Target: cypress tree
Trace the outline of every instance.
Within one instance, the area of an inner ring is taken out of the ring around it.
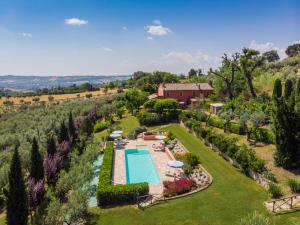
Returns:
[[[56,154],[56,145],[55,141],[53,137],[50,137],[47,141],[47,151],[48,155],[53,156],[54,154],[55,152]]]
[[[293,94],[292,83],[290,80],[286,80],[284,94],[282,97],[282,86],[281,81],[277,79],[274,85],[273,96],[274,104],[273,117],[273,121],[275,136],[276,151],[274,156],[276,164],[280,166],[287,167],[292,167],[297,160],[297,142],[295,136],[294,124],[295,122],[293,107]]]
[[[295,112],[299,114],[297,115],[300,115],[300,79],[298,79],[297,85],[295,91]]]
[[[69,115],[68,121],[68,125],[69,135],[73,138],[75,137],[76,129],[74,125],[74,122],[72,112],[70,112]]]
[[[68,131],[68,130],[66,126],[64,121],[63,121],[60,126],[60,129],[58,135],[58,142],[61,143],[66,140],[66,141],[69,140]]]
[[[16,146],[13,156],[10,168],[9,177],[9,188],[7,196],[6,215],[6,220],[8,225],[27,225],[28,221],[28,199],[23,178],[21,168],[21,164],[18,152],[18,148]]]
[[[284,96],[286,99],[290,97],[292,93],[293,89],[293,84],[291,80],[289,79],[287,79],[285,83]]]
[[[284,96],[286,104],[288,108],[289,114],[288,114],[292,119],[293,117],[294,110],[295,104],[295,100],[294,95],[295,97],[295,92],[293,90],[293,82],[289,79],[287,79],[285,83]]]
[[[39,147],[36,138],[34,137],[33,139],[31,153],[31,163],[30,172],[30,176],[36,180],[36,181],[41,180],[44,178],[43,162],[42,157],[39,151]]]
[[[83,124],[82,129],[81,127],[82,131],[83,132],[88,136],[90,136],[92,134],[93,130],[93,126],[92,122],[89,118],[85,118]]]
[[[281,97],[282,95],[282,86],[281,81],[280,79],[276,79],[274,84],[273,95],[274,100],[275,100]]]

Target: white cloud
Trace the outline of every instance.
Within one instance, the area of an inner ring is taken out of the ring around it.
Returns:
[[[163,36],[167,35],[172,32],[168,27],[164,27],[159,20],[155,20],[152,25],[150,25],[146,26],[146,31],[150,34],[154,36]]]
[[[148,35],[147,40],[153,40],[153,37],[149,36]]]
[[[122,30],[127,30],[128,29],[125,25],[124,27],[123,25]]]
[[[274,43],[270,42],[263,43],[259,43],[254,40],[252,40],[249,46],[249,48],[257,50],[261,52],[262,53],[272,50],[276,50],[281,59],[282,58],[288,57],[287,56],[285,53],[285,49],[282,49],[276,46],[275,45]]]
[[[210,68],[216,68],[220,66],[221,64],[221,59],[222,58],[213,56],[203,53],[199,51],[193,54],[194,53],[186,52],[172,51],[165,54],[162,54],[158,60],[154,60],[147,64],[147,67],[151,70],[161,70],[170,71],[176,73],[187,73],[187,71],[191,68],[199,68],[203,69],[207,71]]]
[[[70,19],[65,19],[65,24],[67,25],[76,26],[80,26],[88,24],[88,21],[87,20],[83,20],[78,18],[68,18]]]
[[[108,47],[103,47],[103,50],[107,52],[112,52],[112,49]]]
[[[30,33],[23,32],[18,34],[21,36],[27,38],[32,38],[33,37],[31,33]]]

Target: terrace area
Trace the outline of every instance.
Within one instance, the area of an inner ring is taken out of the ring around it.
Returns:
[[[170,170],[173,170],[167,164],[170,160],[174,160],[172,153],[171,154],[167,148],[165,151],[160,151],[153,147],[158,146],[163,142],[159,140],[145,140],[141,137],[134,140],[124,140],[123,142],[124,144],[122,148],[115,148],[114,155],[113,179],[113,184],[126,184],[126,169],[125,154],[125,150],[130,149],[137,149],[137,146],[142,146],[148,149],[161,182],[158,184],[149,184],[149,193],[153,195],[163,195],[163,186],[162,181],[166,180],[170,180],[175,179],[167,175]],[[183,172],[182,169],[176,169],[178,173]]]

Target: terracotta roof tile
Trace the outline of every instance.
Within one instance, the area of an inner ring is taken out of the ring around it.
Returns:
[[[165,90],[171,91],[174,90],[213,90],[213,88],[207,83],[164,83],[166,84],[162,84]]]

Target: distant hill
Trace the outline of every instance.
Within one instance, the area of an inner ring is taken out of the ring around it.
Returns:
[[[105,76],[101,75],[97,76],[23,76],[9,75],[0,76],[0,89],[21,90],[32,90],[44,88],[58,87],[62,87],[74,85],[79,85],[85,83],[97,84],[101,84],[115,80],[125,80],[130,78],[130,75]]]

